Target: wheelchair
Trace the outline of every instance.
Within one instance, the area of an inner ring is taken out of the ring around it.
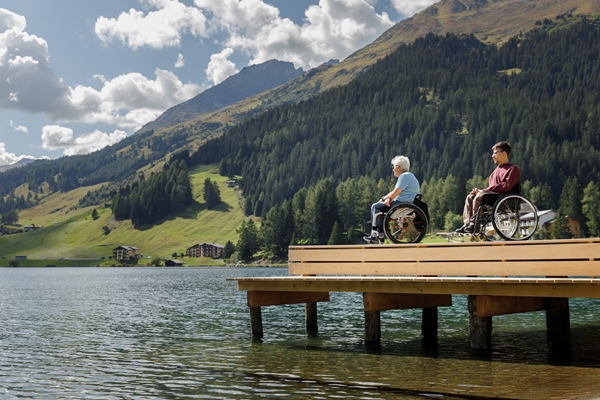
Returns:
[[[422,195],[418,194],[412,203],[405,202],[397,204],[390,208],[385,214],[383,222],[383,229],[386,237],[393,243],[418,243],[423,239],[427,231],[429,218],[427,205],[422,199]]]
[[[475,225],[475,229],[471,236],[471,241],[493,241],[501,239],[512,241],[522,241],[530,239],[537,229],[538,223],[538,216],[536,207],[526,198],[521,193],[521,188],[519,182],[510,193],[502,194],[487,194],[483,196],[483,201],[476,214]]]

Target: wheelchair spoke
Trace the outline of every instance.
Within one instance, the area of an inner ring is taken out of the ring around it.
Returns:
[[[494,206],[492,222],[496,234],[507,240],[526,240],[530,238],[537,228],[537,211],[531,202],[521,195],[515,194],[511,194],[500,198]]]
[[[409,203],[402,203],[392,208],[386,215],[384,221],[384,231],[388,239],[394,243],[407,243],[420,241],[424,236],[426,232],[427,226],[426,218],[422,210],[414,205]]]

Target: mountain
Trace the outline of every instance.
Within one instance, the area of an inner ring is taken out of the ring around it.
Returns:
[[[372,43],[350,55],[341,62],[334,64],[327,63],[313,69],[293,80],[281,86],[245,99],[222,109],[185,122],[175,129],[185,128],[202,142],[211,137],[219,136],[229,127],[238,123],[246,118],[275,107],[308,99],[317,94],[338,86],[346,85],[377,62],[393,52],[401,46],[429,33],[442,34],[449,32],[471,34],[485,43],[503,44],[511,37],[528,32],[543,20],[553,20],[562,15],[594,15],[600,13],[600,0],[442,0],[410,18],[403,20],[384,33]]]
[[[0,166],[0,172],[2,172],[15,168],[22,167],[36,161],[36,159],[34,158],[23,158],[23,159],[8,165],[4,165]]]
[[[149,174],[159,168],[168,154],[184,149],[194,149],[221,135],[228,129],[248,118],[282,105],[296,103],[333,88],[346,85],[373,67],[378,61],[427,32],[442,33],[452,31],[474,34],[477,39],[495,43],[505,43],[511,35],[527,32],[547,19],[553,20],[555,25],[559,23],[557,15],[598,14],[599,0],[488,0],[443,0],[409,19],[400,22],[371,44],[351,55],[341,62],[324,64],[273,89],[252,96],[222,108],[165,128],[160,128],[189,117],[182,116],[192,114],[194,101],[185,103],[166,112],[164,118],[151,123],[134,135],[113,146],[85,156],[64,157],[56,160],[40,161],[27,166],[6,171],[0,181],[0,195],[7,195],[23,184],[28,184],[32,191],[39,192],[41,187],[49,187],[50,192],[59,190],[67,191],[80,186],[88,186],[103,182],[113,182],[117,185],[125,179],[131,179],[142,173]],[[243,90],[234,84],[239,77],[232,77],[220,85],[197,96],[199,113],[210,110],[206,104],[216,107],[228,96],[219,91],[235,94]],[[238,75],[242,76],[255,70],[259,70],[261,66],[247,67]],[[289,63],[280,69],[292,73],[293,67]],[[248,75],[242,82],[247,84],[255,79]],[[168,122],[167,113],[173,122]],[[276,65],[287,63],[271,62]],[[206,97],[215,96],[213,100]]]
[[[273,60],[259,64],[245,67],[238,73],[228,78],[224,81],[210,88],[191,99],[169,109],[155,120],[142,127],[141,131],[154,130],[160,130],[220,109],[244,99],[281,85],[299,76],[304,72],[301,68],[295,69],[292,63]]]

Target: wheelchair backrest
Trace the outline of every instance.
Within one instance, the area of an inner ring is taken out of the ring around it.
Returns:
[[[427,218],[427,221],[430,221],[430,218],[428,210],[428,205],[422,199],[422,194],[417,194],[413,200],[413,204],[414,204],[422,210]]]
[[[513,187],[510,191],[510,193],[513,193],[522,194],[522,189],[520,181],[518,181]]]

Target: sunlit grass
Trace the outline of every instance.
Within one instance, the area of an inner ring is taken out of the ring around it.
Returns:
[[[114,220],[111,210],[103,205],[84,208],[76,208],[77,201],[92,188],[82,188],[66,193],[60,193],[50,196],[35,208],[22,213],[19,223],[23,226],[34,224],[41,228],[29,232],[0,237],[0,257],[7,261],[18,255],[24,255],[31,259],[40,260],[65,258],[107,260],[116,246],[125,245],[138,247],[145,257],[171,258],[173,253],[186,253],[186,249],[198,243],[209,242],[224,245],[229,240],[236,244],[238,237],[236,230],[245,218],[240,202],[239,189],[229,188],[226,182],[228,178],[217,175],[214,166],[200,166],[190,171],[195,201],[186,211],[166,218],[155,223],[134,228],[130,221],[118,221]],[[219,187],[223,203],[214,210],[206,210],[202,197],[204,180],[207,178],[216,181]],[[222,265],[223,260],[201,259],[191,259],[184,257],[184,265]],[[98,210],[99,218],[93,221],[91,215],[94,208]],[[104,234],[103,226],[108,226],[111,230],[108,235]],[[148,263],[150,259],[141,259],[140,264]]]

